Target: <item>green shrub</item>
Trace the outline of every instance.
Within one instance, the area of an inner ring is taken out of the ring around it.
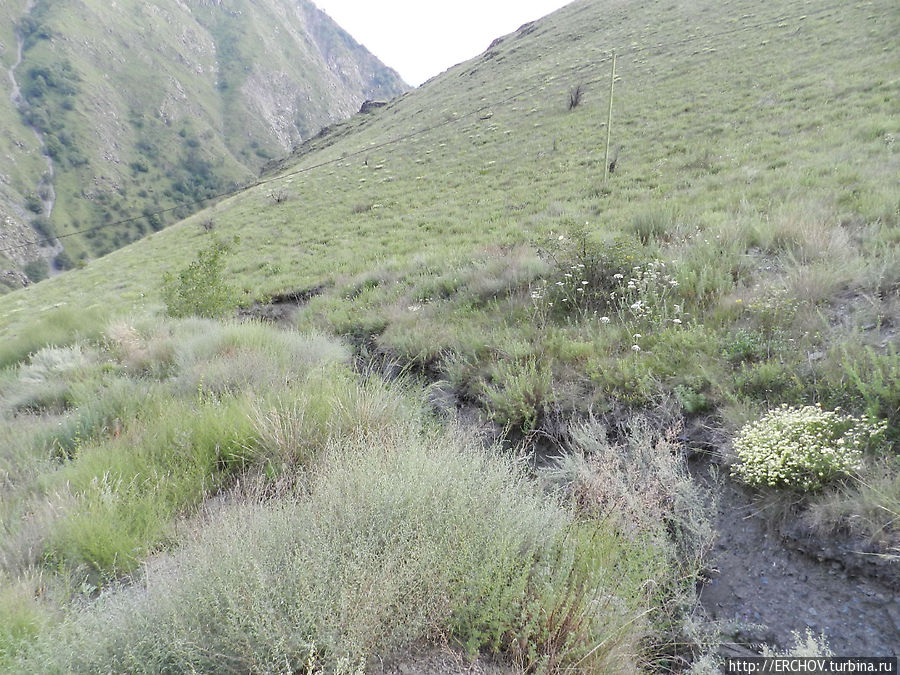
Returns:
[[[569,222],[561,235],[551,232],[538,248],[540,255],[551,267],[551,275],[544,285],[534,287],[531,298],[538,304],[545,305],[553,315],[585,317],[589,312],[598,311],[609,307],[613,299],[612,293],[627,283],[634,267],[641,264],[645,256],[640,250],[635,240],[621,237],[610,241],[596,241],[588,228],[589,224],[581,225]]]
[[[612,355],[598,359],[589,366],[590,380],[602,396],[632,406],[647,406],[658,400],[664,391],[662,383],[656,373],[648,367],[648,363],[640,353],[631,351],[629,356]]]
[[[790,407],[785,404],[778,408],[771,410],[759,420],[743,426],[734,442],[734,448],[741,462],[734,467],[734,473],[748,484],[757,485],[796,487],[806,490],[817,489],[838,476],[856,473],[860,469],[865,447],[879,439],[886,429],[886,423],[871,421],[867,416],[857,417],[824,410],[819,406]]]
[[[43,204],[39,196],[35,193],[29,193],[25,198],[25,208],[36,214],[41,214],[43,211]]]
[[[791,325],[798,311],[800,304],[798,300],[790,296],[785,288],[775,288],[756,299],[748,305],[749,312],[762,336],[767,340],[769,353],[771,352],[772,342],[783,331]]]
[[[822,396],[848,407],[866,412],[870,416],[888,420],[888,435],[894,444],[900,441],[900,350],[890,343],[886,352],[880,353],[870,347],[854,342],[849,342],[833,352],[824,364],[824,377],[819,389]]]
[[[34,230],[44,239],[52,239],[58,235],[54,224],[51,219],[43,215],[39,215],[32,219],[31,224]]]
[[[67,251],[63,250],[55,257],[54,261],[56,268],[62,271],[70,270],[76,268],[76,263]]]
[[[804,384],[800,376],[800,370],[798,362],[794,361],[786,363],[777,359],[770,359],[756,363],[742,362],[740,370],[734,373],[734,383],[736,391],[755,400],[771,405],[781,402],[797,402],[802,400]]]
[[[49,266],[46,260],[42,258],[38,258],[25,264],[23,270],[31,282],[36,283],[48,278],[49,274]]]
[[[176,275],[167,272],[164,276],[162,292],[168,315],[174,317],[199,316],[209,318],[222,317],[236,309],[238,297],[237,293],[224,278],[224,260],[230,251],[229,245],[218,240],[198,253],[197,259]]]
[[[725,337],[723,341],[722,356],[730,362],[735,364],[745,361],[755,362],[767,357],[766,341],[759,332],[742,329],[738,329]]]
[[[707,396],[702,392],[696,390],[690,386],[686,385],[678,385],[674,387],[673,392],[676,398],[681,405],[685,413],[690,414],[695,414],[707,411],[711,407]]]
[[[502,361],[497,364],[492,383],[484,385],[484,398],[493,419],[499,423],[521,431],[525,433],[539,427],[542,421],[550,411],[554,398],[553,380],[551,368],[534,357],[530,357],[523,360],[511,362]]]

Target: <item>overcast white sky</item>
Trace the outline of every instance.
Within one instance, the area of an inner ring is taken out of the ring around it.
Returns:
[[[522,24],[539,18],[567,4],[572,0],[452,0],[448,2],[433,0],[313,0],[318,7],[330,15],[336,22],[388,66],[396,69],[408,84],[416,86],[454,65],[478,55],[485,50],[493,39],[516,30]]]

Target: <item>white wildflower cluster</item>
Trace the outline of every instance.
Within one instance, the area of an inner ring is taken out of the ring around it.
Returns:
[[[609,324],[615,318],[624,325],[644,331],[679,328],[685,319],[681,305],[673,303],[678,283],[669,265],[664,261],[657,259],[646,263],[632,265],[627,272],[602,272],[602,268],[577,262],[557,267],[557,277],[542,281],[530,289],[530,298],[534,307],[534,319],[545,322],[550,312],[559,312],[585,320],[595,320],[601,326]],[[642,353],[641,335],[635,332],[630,349],[635,353]],[[619,260],[630,259],[630,255],[621,254]],[[613,310],[604,315],[602,310]]]
[[[535,288],[530,291],[531,298],[537,310],[539,302],[546,301],[546,308],[552,308],[555,304],[569,312],[574,312],[584,314],[591,303],[590,297],[595,293],[596,289],[590,287],[590,283],[586,276],[585,264],[580,263],[571,265],[563,269],[558,279],[549,283],[545,279]]]
[[[655,320],[672,324],[676,326],[682,324],[680,305],[669,306],[669,299],[677,285],[677,280],[668,270],[665,261],[654,260],[642,265],[635,265],[628,276],[618,274],[613,277],[618,283],[611,296],[624,320],[628,321],[641,320]],[[669,317],[673,312],[677,316],[673,318]]]
[[[589,237],[590,222],[580,226],[572,223],[570,235],[555,235],[551,231],[540,249],[542,256],[551,264],[554,274],[529,290],[535,319],[543,323],[552,315],[570,320],[592,321],[599,329],[613,321],[628,328],[630,333],[650,334],[655,331],[679,329],[687,319],[676,299],[678,284],[672,266],[676,263],[657,259],[643,263],[642,252],[635,252],[631,242],[623,240],[596,242]],[[639,336],[631,341],[631,352],[639,353],[646,349]]]
[[[827,411],[818,406],[791,407],[785,404],[770,411],[760,419],[742,427],[734,442],[734,448],[740,460],[733,470],[734,474],[750,485],[796,487],[805,490],[818,489],[835,477],[855,473],[861,468],[864,447],[878,439],[886,430],[886,422],[878,422],[866,416],[858,417],[836,411]]]

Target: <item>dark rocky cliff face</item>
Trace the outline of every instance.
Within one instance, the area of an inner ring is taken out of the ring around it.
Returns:
[[[408,89],[396,72],[386,67],[308,0],[129,0],[11,0],[0,8],[0,65],[6,72],[0,83],[0,250],[0,271],[20,269],[28,262],[46,258],[50,270],[106,253],[188,214],[205,199],[251,179],[263,164],[286,153],[325,126],[355,113],[365,99],[392,97]],[[64,239],[66,252],[59,245],[21,246],[27,242],[99,226],[104,228]],[[151,215],[165,209],[174,209],[164,216]]]

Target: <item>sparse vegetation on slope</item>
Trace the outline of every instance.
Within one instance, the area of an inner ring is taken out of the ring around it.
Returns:
[[[498,650],[531,672],[575,666],[587,671],[624,660],[641,662],[645,636],[667,617],[665,610],[684,573],[657,519],[635,521],[605,504],[581,513],[540,488],[514,460],[428,418],[410,391],[371,380],[361,385],[343,364],[345,351],[323,338],[298,336],[256,323],[226,326],[191,319],[180,323],[112,324],[101,341],[44,349],[6,377],[0,388],[4,413],[2,468],[7,481],[0,569],[10,582],[3,591],[0,662],[16,671],[40,666],[53,672],[212,670],[226,665],[237,670],[356,672],[405,648],[447,640],[470,654]],[[178,517],[192,512],[201,499],[231,485],[221,512],[185,527],[172,527]],[[125,584],[109,584],[173,540],[183,542],[179,553],[161,558]],[[89,597],[102,587],[100,599],[64,610],[68,595]],[[40,584],[45,600],[31,596]],[[48,596],[60,603],[55,617]]]
[[[410,648],[418,641],[490,650],[533,670],[603,672],[605,657],[634,670],[675,668],[687,657],[682,626],[708,534],[696,486],[684,471],[684,446],[706,451],[715,440],[715,462],[732,463],[727,439],[774,407],[817,405],[885,425],[883,442],[861,452],[851,477],[840,477],[810,497],[766,491],[786,519],[810,524],[819,532],[865,537],[879,560],[897,555],[897,449],[900,409],[896,324],[900,319],[900,194],[897,189],[896,98],[896,12],[887,1],[858,4],[607,4],[584,0],[499,42],[490,51],[365,116],[337,125],[270,169],[263,184],[72,273],[0,299],[0,359],[10,501],[4,501],[5,551],[36,551],[38,555],[3,563],[11,580],[0,607],[14,607],[8,659],[51,658],[66,669],[65,645],[113,623],[99,652],[71,654],[94,667],[108,658],[154,659],[166,652],[184,668],[201,667],[207,657],[177,638],[215,610],[223,630],[208,635],[235,663],[336,672]],[[299,299],[285,330],[207,322],[162,323],[167,273],[177,280],[210,244],[207,221],[224,242],[239,236],[221,270],[247,307],[274,297]],[[527,477],[506,460],[480,454],[413,402],[426,396],[415,387],[401,396],[372,379],[363,393],[347,364],[317,368],[291,355],[311,332],[342,339],[360,363],[433,381],[428,396],[444,408],[482,415],[509,445],[540,450],[534,464],[559,464],[549,476],[535,465]],[[419,580],[423,553],[445,550],[436,531],[534,533],[528,522],[507,523],[502,499],[490,513],[473,496],[480,481],[561,526],[516,540],[528,565],[505,567],[502,545],[467,577],[496,604],[483,605],[452,584],[459,560],[446,555],[447,575],[411,582],[421,595],[397,595],[386,569]],[[273,526],[255,540],[264,551],[296,524],[297,544],[283,559],[257,560],[250,550],[206,564],[202,546],[228,547],[255,522]],[[458,523],[421,506],[430,482],[417,465],[458,476],[459,492],[445,493],[482,516]],[[234,605],[203,605],[222,580],[202,574],[216,562],[251,585]],[[618,52],[614,127],[616,170],[604,181],[609,53]],[[268,581],[284,563],[321,603],[304,613]],[[391,541],[371,569],[372,603],[337,569],[353,570],[359,554]],[[212,494],[230,495],[225,515],[180,531],[172,526]],[[135,572],[159,550],[172,597]],[[84,580],[109,592],[80,611],[69,609]],[[341,549],[342,526],[368,514],[366,536]],[[567,560],[562,577],[540,576],[548,556]],[[321,558],[308,559],[304,537],[326,537]],[[606,561],[621,567],[624,586],[605,586]],[[323,621],[337,601],[355,609],[338,623]],[[615,612],[581,612],[596,591]],[[384,522],[410,528],[408,541],[384,537]],[[130,638],[154,617],[172,630]],[[237,642],[242,616],[261,639]],[[559,488],[552,499],[535,487],[535,477]],[[334,526],[322,529],[302,516],[315,512]],[[580,84],[583,95],[570,111],[570,93]],[[54,589],[37,598],[38,580]],[[323,573],[310,581],[305,564]]]

